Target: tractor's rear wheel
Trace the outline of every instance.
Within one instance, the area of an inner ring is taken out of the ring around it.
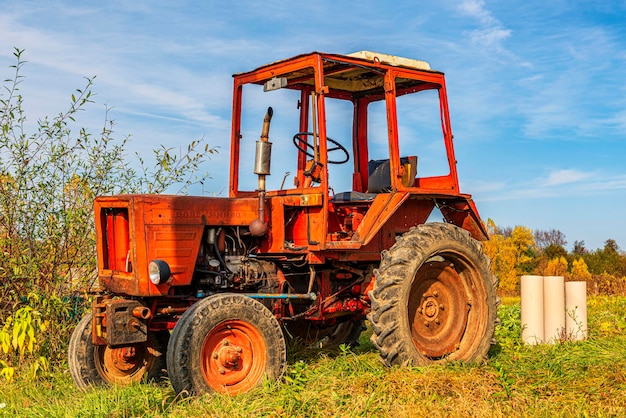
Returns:
[[[493,341],[499,299],[496,293],[497,280],[490,268],[490,261],[482,250],[482,246],[465,231],[450,224],[432,223],[419,226],[400,237],[389,251],[383,251],[380,268],[375,270],[376,282],[374,289],[370,291],[371,311],[368,317],[372,325],[373,333],[371,340],[379,350],[381,359],[386,365],[425,365],[430,363],[451,360],[475,362],[484,360]]]
[[[219,294],[199,301],[183,314],[177,323],[173,331],[167,354],[168,373],[173,387],[178,394],[195,395],[214,392],[226,393],[232,395],[247,392],[260,384],[264,378],[277,379],[283,374],[286,363],[286,345],[279,323],[269,310],[261,303],[246,296],[235,294]]]
[[[114,348],[92,344],[92,314],[87,314],[78,324],[70,339],[68,353],[68,364],[70,373],[77,386],[82,390],[86,390],[92,386],[119,384],[123,385],[138,382],[144,379],[149,380],[157,379],[162,376],[165,369],[165,354],[169,336],[169,331],[149,332],[147,342]]]

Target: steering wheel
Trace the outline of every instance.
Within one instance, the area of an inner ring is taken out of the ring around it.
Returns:
[[[293,137],[293,142],[297,149],[302,152],[309,157],[314,158],[314,145],[305,140],[307,136],[312,136],[315,134],[312,132],[297,132]],[[336,146],[327,149],[328,154],[334,151],[340,150],[344,155],[344,160],[328,160],[328,164],[343,164],[349,161],[349,153],[345,147],[335,140],[327,136],[327,141]]]

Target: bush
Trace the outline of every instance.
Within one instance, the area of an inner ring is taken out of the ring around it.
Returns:
[[[626,296],[626,277],[619,277],[606,273],[598,275],[592,275],[590,279],[587,280],[587,284],[588,292],[593,295],[607,295]]]
[[[70,96],[68,108],[53,117],[45,117],[34,124],[29,122],[23,110],[24,101],[19,88],[24,80],[22,50],[14,49],[16,64],[10,67],[14,75],[4,81],[0,95],[0,329],[12,336],[18,326],[17,317],[27,311],[49,328],[36,336],[37,327],[27,328],[33,345],[27,349],[0,350],[0,362],[7,378],[9,368],[23,364],[27,356],[37,360],[41,355],[56,361],[62,357],[74,321],[82,314],[81,294],[74,294],[75,289],[88,289],[95,278],[95,242],[92,206],[95,196],[125,193],[159,193],[177,185],[183,193],[190,184],[203,181],[206,175],[198,175],[199,165],[217,151],[201,141],[194,141],[177,153],[163,146],[153,151],[154,162],[148,163],[138,155],[129,160],[126,150],[127,138],[120,141],[114,139],[113,124],[106,111],[104,126],[96,136],[83,128],[76,128],[76,120],[80,112],[93,103],[93,78],[86,79],[85,85]]]

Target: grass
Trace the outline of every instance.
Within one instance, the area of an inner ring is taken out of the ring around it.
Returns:
[[[342,347],[334,351],[292,350],[288,370],[282,382],[274,383],[268,382],[253,392],[235,397],[216,395],[190,399],[178,399],[167,382],[98,389],[83,394],[75,388],[67,370],[60,370],[36,381],[18,380],[12,383],[0,382],[0,416],[51,417],[192,417],[208,416],[223,417],[287,416],[292,417],[376,417],[380,416],[415,417],[427,415],[431,417],[485,416],[494,417],[524,416],[543,417],[599,417],[626,416],[626,298],[610,297],[589,298],[588,307],[589,339],[581,342],[565,342],[552,345],[529,346],[521,344],[519,316],[519,299],[507,298],[500,308],[501,325],[497,329],[498,345],[493,348],[489,360],[483,365],[451,364],[426,367],[389,369],[380,364],[366,332],[361,339],[362,345],[352,350]]]

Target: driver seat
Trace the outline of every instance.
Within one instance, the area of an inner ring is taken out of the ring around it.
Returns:
[[[366,193],[354,191],[343,192],[335,194],[331,200],[335,202],[366,202],[373,201],[377,194],[382,193],[387,193],[391,191],[390,162],[388,158],[381,160],[370,160],[368,163],[368,189]],[[406,187],[413,187],[417,171],[417,156],[401,157],[402,170],[404,170],[401,181],[402,185]]]
[[[370,160],[368,163],[368,193],[386,193],[391,191],[390,161],[388,158],[383,160]],[[403,170],[401,182],[404,187],[412,187],[417,173],[417,156],[410,156],[408,157],[400,157],[401,169]]]

